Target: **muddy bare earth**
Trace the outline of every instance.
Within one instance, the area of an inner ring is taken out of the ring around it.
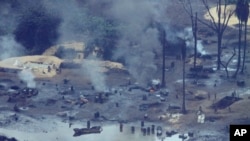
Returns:
[[[225,71],[216,71],[212,65],[215,59],[214,57],[205,60],[200,58],[200,62],[205,65],[202,71],[212,69],[206,73],[200,72],[200,79],[193,79],[190,70],[192,66],[192,59],[187,61],[186,100],[187,113],[183,115],[181,111],[182,103],[182,72],[181,61],[173,57],[167,57],[167,66],[166,75],[167,87],[162,89],[153,84],[143,85],[136,83],[126,70],[110,70],[104,73],[106,77],[105,81],[107,85],[102,91],[96,89],[90,80],[89,76],[83,73],[79,73],[82,69],[62,69],[61,73],[52,78],[38,78],[34,80],[35,88],[27,88],[27,84],[18,78],[17,74],[10,72],[1,72],[0,87],[1,85],[1,113],[0,124],[3,134],[10,138],[14,137],[25,140],[32,140],[32,138],[24,139],[20,134],[28,133],[38,137],[38,133],[48,135],[52,134],[56,140],[61,137],[52,133],[56,131],[64,133],[66,131],[60,131],[57,127],[61,127],[71,131],[66,133],[69,137],[73,137],[73,127],[84,128],[88,120],[95,125],[102,125],[107,130],[105,125],[115,125],[112,129],[119,133],[119,125],[123,123],[125,130],[129,130],[131,126],[135,126],[139,130],[143,121],[147,127],[153,125],[162,127],[164,134],[160,136],[168,139],[166,132],[175,131],[180,135],[185,134],[188,138],[185,140],[228,140],[229,134],[229,124],[245,124],[249,123],[249,114],[247,110],[249,106],[248,73],[239,76],[238,80],[230,79],[225,79]],[[205,113],[205,117],[204,121],[200,123],[197,122],[199,112]],[[244,80],[245,84],[241,86],[236,83],[240,80]],[[87,137],[83,136],[72,138],[72,140],[82,139]],[[175,67],[170,67],[173,61],[175,62]],[[132,136],[130,132],[129,136],[122,135],[124,138]],[[18,135],[12,131],[20,132]],[[137,131],[142,135],[141,131]],[[188,137],[188,133],[192,135]],[[177,140],[181,138],[177,137]],[[152,138],[147,140],[153,140]]]

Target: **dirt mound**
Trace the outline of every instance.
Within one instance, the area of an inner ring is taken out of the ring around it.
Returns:
[[[125,69],[123,65],[121,63],[108,61],[93,60],[89,60],[85,59],[83,62],[83,67],[89,67],[98,69],[98,71],[105,72],[118,70],[121,71],[125,71]]]
[[[215,103],[210,107],[220,109],[224,109],[228,107],[234,103],[235,102],[241,100],[241,98],[230,96],[225,96],[225,97],[221,99],[221,100],[216,103]]]
[[[6,59],[1,61],[0,63],[0,67],[2,71],[12,72],[12,69],[17,71],[13,71],[14,72],[22,71],[23,70],[28,69],[32,71],[36,77],[54,77],[52,76],[56,75],[56,69],[59,68],[59,67],[62,62],[62,60],[54,56],[44,56],[38,55],[34,56],[30,56],[16,57]]]
[[[63,47],[65,49],[73,49],[78,52],[83,52],[85,48],[85,46],[83,42],[67,42],[65,43],[53,46],[46,50],[43,54],[43,55],[50,56],[54,56],[56,52],[59,47]]]

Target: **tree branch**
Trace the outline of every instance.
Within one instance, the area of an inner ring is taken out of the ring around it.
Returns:
[[[207,0],[202,0],[203,4],[205,7],[212,21],[210,21],[212,25],[213,25],[215,30],[218,30],[219,27],[218,26],[216,23],[215,19],[210,10],[209,6],[207,2]],[[217,8],[218,8],[218,7],[217,6]]]
[[[234,10],[230,11],[230,12],[226,18],[225,17],[222,25],[222,32],[224,32],[227,27],[228,23],[230,19],[233,15],[235,12],[235,10]],[[225,8],[226,10],[226,7]]]

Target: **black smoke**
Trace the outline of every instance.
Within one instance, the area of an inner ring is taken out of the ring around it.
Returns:
[[[56,43],[56,42],[59,37],[58,29],[60,25],[61,20],[59,16],[53,13],[51,13],[42,5],[44,4],[37,2],[39,3],[26,7],[25,8],[25,9],[21,11],[21,13],[18,17],[18,24],[14,32],[15,40],[25,47],[28,51],[28,54],[40,54],[45,50],[52,45]]]

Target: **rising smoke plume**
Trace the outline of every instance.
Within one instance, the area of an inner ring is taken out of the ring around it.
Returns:
[[[17,42],[15,40],[15,36],[14,38],[13,32],[15,29],[17,25],[17,17],[18,11],[14,10],[18,7],[18,3],[15,3],[11,1],[0,1],[0,18],[1,16],[0,25],[0,47],[1,51],[0,56],[0,60],[15,56],[19,56],[24,54],[25,52],[25,50],[23,46]]]
[[[102,72],[101,68],[102,69],[100,65],[100,60],[96,58],[97,59],[92,60],[84,61],[83,66],[83,70],[84,68],[83,73],[84,73],[89,76],[90,79],[93,86],[94,86],[95,90],[99,91],[103,91],[107,89],[106,82],[106,75]]]
[[[140,83],[144,85],[159,76],[155,59],[161,55],[162,46],[159,41],[159,32],[155,27],[151,27],[153,22],[157,22],[162,23],[164,27],[166,27],[167,38],[172,37],[172,32],[168,27],[169,20],[167,16],[166,10],[169,4],[170,0],[159,0],[155,1],[151,0],[104,0],[100,1],[96,0],[83,0],[85,1],[77,0],[41,0],[43,1],[26,0],[26,2],[19,2],[21,6],[19,6],[20,12],[25,11],[28,15],[30,10],[24,8],[33,8],[39,5],[38,8],[42,8],[42,13],[46,14],[52,17],[52,21],[56,18],[56,23],[51,34],[52,40],[48,45],[52,43],[54,44],[72,40],[77,41],[83,41],[87,45],[96,45],[96,43],[102,45],[106,45],[107,48],[112,49],[113,56],[109,56],[114,60],[124,60],[125,65],[136,80]],[[108,34],[112,28],[109,27],[114,20],[118,25],[115,30],[119,33],[119,38],[116,38]],[[20,20],[16,20],[14,23],[9,33],[13,33],[19,25]],[[21,15],[16,13],[6,12],[10,15]],[[24,40],[22,44],[31,43],[27,40]],[[27,45],[33,46],[37,41]],[[39,37],[43,37],[43,35],[47,35],[47,33],[43,33]],[[111,45],[116,47],[116,49],[111,48]],[[44,41],[38,39],[39,43]],[[91,78],[94,82],[95,77]],[[21,29],[20,32],[15,33],[23,33]],[[51,41],[44,38],[45,41]],[[102,74],[97,74],[92,76],[100,75]],[[57,39],[57,33],[59,34]],[[95,43],[92,44],[93,40]],[[104,30],[103,28],[108,28]],[[110,45],[110,40],[112,44]]]
[[[65,0],[52,0],[54,1],[48,0],[43,0],[43,5],[48,9],[56,13],[60,16],[60,18],[62,21],[58,29],[58,33],[60,34],[60,37],[57,42],[61,43],[67,41],[84,41],[85,43],[90,39],[88,38],[92,38],[87,31],[88,23],[87,17],[88,18],[86,7],[83,5],[79,5],[79,2],[76,0],[69,0],[71,1]]]
[[[193,52],[195,46],[194,42],[194,38],[192,28],[190,27],[185,27],[183,31],[178,33],[177,36],[178,36],[185,40],[186,46],[189,52]],[[205,52],[204,47],[202,43],[202,40],[197,40],[197,52],[201,54],[202,55],[206,54],[206,50]]]
[[[19,56],[24,54],[24,50],[25,50],[20,44],[16,42],[12,35],[6,35],[8,36],[4,36],[0,37],[0,47],[2,51],[2,53],[0,55],[0,60],[15,56]]]
[[[35,77],[31,70],[29,69],[23,69],[22,71],[18,73],[18,77],[23,81],[26,83],[28,88],[35,88],[36,87],[36,83],[34,79],[35,79]]]
[[[156,77],[157,67],[155,61],[155,57],[160,54],[162,47],[159,41],[159,31],[155,28],[151,27],[152,22],[159,21],[165,22],[161,18],[162,11],[160,11],[162,7],[160,7],[159,3],[148,0],[147,1],[143,0],[133,1],[134,0],[121,1],[123,0],[118,0],[113,2],[113,6],[111,10],[110,9],[111,16],[121,22],[123,26],[120,30],[121,34],[122,34],[117,46],[117,49],[115,53],[114,58],[123,58],[126,65],[130,73],[140,84],[144,85],[148,83],[148,82]]]
[[[96,17],[100,16],[109,19],[113,19],[110,21],[115,21],[120,24],[117,30],[120,35],[118,39],[115,39],[111,36],[106,37],[110,40],[117,40],[116,44],[116,49],[112,51],[113,53],[113,60],[124,60],[125,65],[130,73],[140,84],[144,85],[159,76],[157,73],[157,68],[155,60],[161,54],[162,46],[159,40],[159,32],[155,27],[151,27],[153,22],[158,22],[162,23],[164,27],[167,27],[168,20],[165,14],[165,10],[168,5],[168,1],[158,0],[160,1],[144,0],[105,0],[101,1],[95,0],[86,0],[80,2],[81,6],[79,6],[79,1],[70,1],[72,2],[58,1],[55,5],[55,1],[51,2],[47,0],[46,3],[56,9],[56,8],[60,7],[59,12],[62,16],[63,22],[60,28],[61,40],[70,39],[74,39],[78,40],[79,38],[88,44],[95,39],[100,39],[102,34],[106,34],[106,30],[103,31],[97,30],[86,30],[86,28],[95,29],[106,27],[99,24],[108,24]],[[93,74],[93,78],[91,80],[94,82],[97,76],[102,74]],[[168,30],[167,37],[171,37],[172,35],[171,30],[165,29]],[[91,74],[97,71],[91,71],[91,67],[86,67],[90,70]],[[96,24],[96,21],[100,22],[95,27],[91,27]],[[103,73],[100,78],[106,78]],[[82,7],[89,7],[89,9],[85,9]],[[88,25],[90,21],[92,25]],[[96,66],[92,69],[95,70]],[[104,81],[98,81],[99,83]]]
[[[92,13],[88,13],[89,11],[86,7],[93,4],[94,1],[76,1],[78,0],[68,1],[56,0],[52,1],[48,0],[44,0],[43,2],[46,7],[53,10],[54,11],[58,12],[61,17],[62,21],[59,28],[60,37],[58,41],[58,42],[73,41],[79,41],[84,42],[85,46],[94,39],[100,37],[99,33],[94,30],[89,30],[92,28],[97,28],[99,27],[94,27],[100,18],[95,17]],[[101,71],[101,67],[97,61],[101,61],[100,58],[90,58],[94,60],[86,61],[85,60],[83,64],[82,65],[82,73],[88,76],[89,77],[92,84],[97,91],[104,91],[106,88],[106,78],[105,74]],[[67,56],[67,52],[65,52],[65,56]],[[101,24],[103,23],[98,23]]]
[[[157,29],[150,27],[151,21],[158,20],[161,18],[161,8],[159,8],[159,3],[148,0],[136,0],[138,1],[130,0],[105,0],[100,3],[99,1],[95,1],[87,0],[81,3],[83,7],[79,6],[79,1],[52,1],[45,0],[46,5],[59,12],[62,17],[63,21],[61,24],[59,32],[61,36],[60,41],[73,39],[85,41],[86,45],[94,39],[99,39],[102,31],[95,32],[96,30],[91,31],[85,28],[102,28],[97,23],[96,27],[92,27],[88,22],[92,22],[91,24],[95,25],[97,21],[101,22],[99,24],[107,24],[101,20],[96,16],[102,16],[108,19],[112,19],[120,23],[119,28],[117,29],[120,35],[116,45],[117,49],[113,51],[113,59],[118,60],[123,57],[125,64],[129,71],[138,82],[144,85],[145,84],[155,77],[157,70],[154,60],[156,56],[160,54],[159,50],[162,48],[158,38],[158,33]],[[88,72],[92,82],[96,88],[105,87],[105,74],[101,73],[98,71],[99,66],[86,65],[88,66],[83,68]],[[93,9],[85,10],[84,6],[90,6]],[[97,7],[102,10],[102,13],[96,12]],[[111,38],[108,40],[116,40]],[[94,13],[87,13],[92,12]]]

